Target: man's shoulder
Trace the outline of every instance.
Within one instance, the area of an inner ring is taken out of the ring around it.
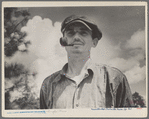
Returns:
[[[56,78],[60,73],[61,70],[58,71],[50,75],[44,79],[43,83],[47,84],[51,83],[56,80]]]
[[[99,64],[95,63],[95,66],[99,69],[104,69],[106,71],[110,72],[110,73],[123,74],[118,68],[114,67],[104,64]]]
[[[101,71],[102,70],[106,73],[108,74],[109,79],[114,80],[119,80],[120,81],[121,80],[122,82],[123,78],[127,78],[126,77],[118,68],[113,67],[103,64],[96,64],[96,67]]]
[[[118,68],[109,66],[107,65],[105,65],[106,68],[109,73],[109,74],[113,74],[123,76],[125,75],[123,74],[122,71],[121,72]]]

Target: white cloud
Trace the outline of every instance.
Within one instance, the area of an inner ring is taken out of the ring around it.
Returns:
[[[108,64],[111,66],[113,66],[119,69],[123,72],[127,71],[128,70],[129,70],[136,65],[138,65],[139,62],[131,58],[127,60],[122,58],[117,58],[119,57],[109,60]]]
[[[135,66],[133,67],[129,70],[125,72],[125,74],[129,80],[129,83],[136,83],[140,81],[140,80],[144,80],[146,77],[146,67],[145,66],[143,67]]]
[[[61,69],[62,67],[66,62],[66,53],[64,48],[59,44],[59,40],[62,35],[60,30],[61,24],[62,23],[56,22],[53,24],[51,20],[47,18],[42,19],[40,16],[36,16],[32,18],[34,19],[29,20],[26,26],[22,28],[22,32],[23,31],[27,32],[27,36],[25,40],[27,41],[30,40],[31,42],[31,44],[28,50],[37,57],[32,63],[30,66],[30,70],[32,70],[32,72],[37,72],[36,82],[38,89],[36,90],[39,90],[41,86],[43,80],[48,76],[57,71]]]
[[[25,68],[29,69],[29,67],[32,63],[37,57],[34,53],[30,52],[26,53],[16,52],[14,56],[9,58],[10,57],[5,57],[5,62],[6,60],[7,64],[16,63],[22,64],[26,67]]]
[[[26,48],[24,44],[20,44],[22,45],[18,46],[18,49],[21,51],[26,50]]]
[[[94,61],[98,63],[102,63],[107,64],[109,61],[109,59],[114,59],[112,58],[118,57],[119,53],[121,52],[120,45],[119,43],[117,46],[113,46],[110,41],[110,40],[111,39],[106,36],[102,36],[104,37],[100,40],[99,41],[97,47],[93,48],[92,47],[91,53],[91,57]]]
[[[133,49],[137,48],[141,48],[141,49],[145,50],[145,31],[143,30],[139,30],[132,35],[130,40],[128,40],[125,46],[127,48]]]
[[[109,59],[108,64],[112,66],[116,67],[122,71],[123,71],[127,78],[130,83],[136,83],[141,80],[144,80],[146,75],[145,74],[145,66],[141,67],[139,62],[144,60],[145,63],[144,57],[145,59],[145,31],[143,30],[139,30],[135,32],[131,37],[131,39],[127,40],[126,44],[124,46],[127,50],[128,51],[124,53],[126,53],[130,56],[125,59],[117,57],[112,59]]]
[[[12,80],[5,78],[5,89],[7,89],[13,87],[14,83],[13,84]]]
[[[35,54],[39,57],[42,58],[40,57],[46,58],[52,56],[56,55],[54,54],[55,46],[59,43],[59,39],[62,35],[60,31],[60,23],[58,22],[54,23],[54,27],[52,24],[52,21],[50,19],[46,19],[48,18],[42,20],[41,17],[37,16],[35,16],[32,20],[28,20],[30,21],[28,22],[26,27],[22,28],[22,32],[23,31],[27,32],[28,36],[27,34],[26,40],[30,40],[31,42],[31,46],[29,47],[29,51],[34,53]],[[61,45],[57,46],[60,47],[60,46]],[[54,57],[50,57],[52,58]]]

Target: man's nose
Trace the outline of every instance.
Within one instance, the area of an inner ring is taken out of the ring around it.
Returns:
[[[79,33],[76,33],[74,36],[73,40],[78,41],[80,41],[81,37],[80,37]]]

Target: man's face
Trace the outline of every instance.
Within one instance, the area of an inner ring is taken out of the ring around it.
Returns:
[[[66,29],[64,33],[64,37],[68,38],[67,39],[67,43],[70,44],[74,44],[74,46],[70,46],[66,47],[68,46],[65,47],[67,52],[72,54],[72,53],[75,54],[79,54],[86,53],[90,52],[91,48],[91,47],[95,47],[95,43],[93,42],[95,42],[92,38],[92,31],[87,28],[84,24],[77,22],[79,23],[73,23],[69,26]]]

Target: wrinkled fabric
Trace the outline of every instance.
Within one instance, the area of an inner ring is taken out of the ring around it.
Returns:
[[[118,70],[118,69],[103,65],[99,65],[92,63],[91,63],[87,70],[89,75],[85,75],[83,80],[77,85],[75,81],[72,80],[65,75],[66,69],[67,71],[68,64],[65,65],[62,70],[59,71],[46,78],[43,82],[40,93],[40,108],[43,109],[61,109],[82,108],[101,108],[99,107],[107,108],[116,107],[114,108],[125,107],[133,107],[134,105],[133,103],[131,91],[125,75]]]

